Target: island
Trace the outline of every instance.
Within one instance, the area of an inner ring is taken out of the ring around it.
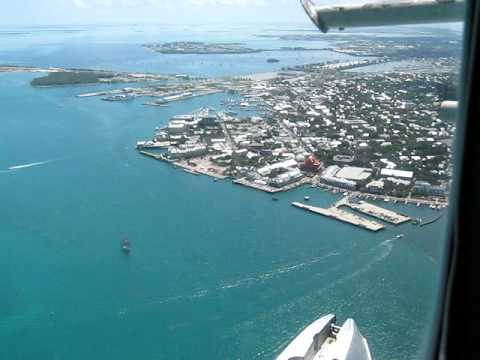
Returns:
[[[102,82],[112,79],[115,75],[113,72],[101,71],[63,71],[61,72],[50,72],[45,76],[33,79],[30,83],[34,86],[41,86],[64,85],[86,84],[90,84]]]
[[[3,67],[3,72],[25,71],[36,72],[43,72],[48,74],[41,77],[36,78],[31,81],[31,86],[51,86],[74,85],[81,85],[103,83],[129,83],[166,80],[171,77],[166,75],[135,73],[118,73],[106,70],[78,69],[48,68],[44,69],[39,68],[13,67]],[[2,68],[0,65],[0,72],[2,72]]]
[[[241,54],[256,53],[264,51],[263,49],[254,49],[246,47],[240,43],[208,43],[192,41],[188,41],[184,42],[174,42],[154,44],[144,44],[143,46],[156,52],[164,54]]]

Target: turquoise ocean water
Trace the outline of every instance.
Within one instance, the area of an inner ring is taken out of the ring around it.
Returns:
[[[136,140],[150,137],[155,127],[165,124],[172,115],[191,111],[204,105],[219,106],[224,94],[188,100],[165,108],[145,107],[140,99],[127,103],[108,103],[95,98],[79,99],[75,95],[109,86],[105,85],[34,89],[28,84],[35,74],[0,74],[0,340],[0,359],[153,359],[271,359],[301,328],[323,314],[333,312],[342,320],[353,317],[368,340],[376,359],[414,359],[422,356],[434,308],[446,219],[422,228],[407,224],[375,234],[295,209],[289,203],[310,195],[312,205],[329,206],[338,196],[306,187],[279,195],[277,203],[266,194],[203,176],[193,176],[137,154],[134,148]],[[169,72],[187,72],[200,75],[220,75],[271,70],[263,59],[250,59],[248,66],[231,58],[232,68],[225,69],[224,60],[212,57],[208,63],[166,60],[141,48],[115,63],[116,53],[128,38],[128,47],[146,40],[129,31],[126,35],[91,31],[86,34],[56,33],[3,37],[4,48],[0,52],[0,62],[64,66],[93,66],[97,64],[98,48],[104,60],[99,67],[136,71],[159,71],[171,65]],[[423,208],[392,204],[384,205],[411,215],[430,218],[439,213]],[[132,241],[132,256],[124,256],[118,248],[124,235]],[[322,61],[328,52],[308,53]],[[393,239],[399,232],[406,234],[403,239]],[[112,53],[100,43],[110,43]]]

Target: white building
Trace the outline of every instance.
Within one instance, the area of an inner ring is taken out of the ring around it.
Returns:
[[[284,161],[268,165],[261,168],[257,170],[259,174],[263,176],[267,176],[271,174],[273,170],[282,169],[287,169],[295,167],[298,165],[295,159],[289,159]]]
[[[365,181],[369,179],[372,175],[372,169],[366,168],[346,166],[341,169],[335,174],[336,177],[354,181],[358,182],[361,181]]]
[[[281,187],[289,184],[293,182],[298,180],[303,177],[303,175],[299,169],[293,169],[289,171],[279,175],[272,180],[272,185],[276,186],[277,187]]]
[[[389,177],[393,177],[412,181],[414,174],[412,171],[408,171],[391,169],[383,168],[380,173],[381,176]]]

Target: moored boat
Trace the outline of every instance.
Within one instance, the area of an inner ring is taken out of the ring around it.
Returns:
[[[126,254],[129,254],[131,251],[131,245],[128,239],[124,239],[122,242],[122,246],[121,247],[122,251]]]

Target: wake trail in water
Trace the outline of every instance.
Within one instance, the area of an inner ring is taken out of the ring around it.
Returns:
[[[56,162],[67,159],[66,157],[64,158],[58,158],[35,162],[10,166],[7,170],[1,171],[4,172],[8,172],[35,167],[44,165]]]
[[[37,166],[46,164],[48,162],[42,161],[40,162],[36,162],[25,164],[13,166],[9,167],[8,170],[15,170],[27,168]]]
[[[323,256],[314,258],[308,261],[296,264],[295,265],[283,266],[273,270],[237,280],[233,282],[221,285],[212,289],[201,289],[189,294],[166,297],[155,299],[125,308],[121,315],[123,315],[128,312],[132,312],[145,308],[176,302],[190,300],[190,301],[207,296],[212,293],[240,287],[243,286],[249,286],[255,283],[263,282],[277,276],[279,276],[313,265],[333,256],[339,256],[340,252],[333,251]]]
[[[217,290],[227,289],[239,287],[243,285],[250,284],[256,282],[261,282],[277,276],[289,273],[315,264],[330,257],[340,255],[340,253],[334,251],[323,256],[312,259],[308,261],[293,265],[287,266],[283,266],[273,270],[263,273],[258,274],[254,276],[243,278],[231,283],[225,284],[217,288]]]
[[[335,275],[337,281],[330,281],[320,288],[312,293],[300,296],[287,303],[282,304],[272,309],[261,316],[262,321],[268,322],[280,318],[288,318],[288,314],[291,314],[294,309],[305,308],[312,308],[317,304],[322,295],[338,288],[345,283],[349,281],[355,281],[356,278],[372,269],[375,266],[389,257],[394,248],[395,237],[387,239],[359,254],[362,259],[366,257],[369,259],[353,272],[340,275]],[[240,333],[249,330],[258,319],[253,320],[249,319],[236,326],[234,331]],[[328,272],[322,275],[333,277],[331,274],[342,268],[341,264],[336,267],[330,268]],[[279,349],[274,346],[273,354]],[[288,336],[292,335],[285,332]]]
[[[352,279],[364,273],[369,270],[373,266],[382,261],[390,255],[393,250],[393,243],[396,238],[391,238],[386,240],[385,240],[378,245],[374,248],[375,251],[381,248],[381,250],[371,261],[367,263],[362,267],[351,274],[342,279],[343,281],[347,281]]]

